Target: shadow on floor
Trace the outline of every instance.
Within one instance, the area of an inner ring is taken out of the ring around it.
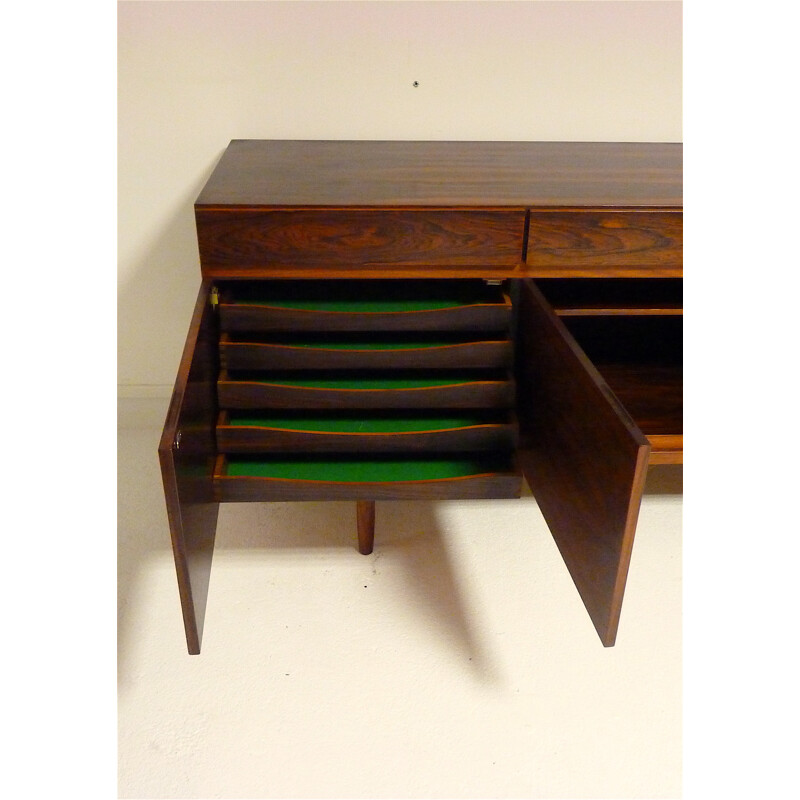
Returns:
[[[418,501],[377,501],[376,506],[375,548],[372,554],[366,556],[356,555],[372,564],[372,573],[378,576],[383,569],[401,570],[408,590],[409,601],[426,615],[425,624],[436,629],[436,638],[454,650],[458,658],[470,663],[475,674],[485,681],[494,681],[494,669],[472,625],[461,587],[462,581],[437,514],[437,503]],[[230,549],[304,551],[346,549],[357,555],[356,503],[342,502],[270,503],[225,504],[221,507],[215,551]]]
[[[671,494],[682,495],[683,491],[683,469],[682,465],[657,465],[649,468],[644,491],[645,495],[666,495]]]

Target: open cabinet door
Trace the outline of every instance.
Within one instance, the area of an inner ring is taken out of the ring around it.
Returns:
[[[213,475],[216,452],[215,438],[216,406],[216,380],[218,372],[218,337],[215,314],[210,302],[210,282],[204,280],[197,299],[159,447],[159,455],[188,649],[191,654],[199,654],[219,507],[214,495]]]
[[[583,601],[605,647],[615,643],[626,579],[651,446],[531,279],[518,282],[517,354],[518,408],[521,430],[520,462],[525,477],[549,527]]]

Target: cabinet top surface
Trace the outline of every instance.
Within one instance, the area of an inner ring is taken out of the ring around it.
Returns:
[[[569,207],[682,207],[682,144],[676,143],[489,142],[387,141],[232,140],[197,199],[196,206],[257,206],[280,207],[310,206]]]

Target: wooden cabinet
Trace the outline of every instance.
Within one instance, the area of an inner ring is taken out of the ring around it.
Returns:
[[[359,550],[372,551],[376,499],[516,498],[527,480],[604,645],[614,644],[646,471],[650,464],[682,462],[682,237],[680,145],[549,143],[233,141],[228,147],[195,204],[202,281],[159,450],[188,647],[198,653],[219,502],[313,500],[356,500]]]

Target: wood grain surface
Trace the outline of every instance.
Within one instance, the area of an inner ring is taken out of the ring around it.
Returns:
[[[610,647],[615,642],[650,448],[649,443],[532,282],[525,280],[520,290],[520,317],[518,343],[519,416],[522,436],[520,455],[522,469],[603,644]]]
[[[218,277],[242,275],[263,270],[349,270],[351,278],[361,268],[392,270],[434,267],[446,272],[465,267],[514,269],[522,260],[526,216],[524,210],[384,210],[318,209],[289,210],[222,208],[212,209],[196,208],[196,218],[201,266],[204,273]]]
[[[396,207],[411,206],[480,207],[595,206],[682,207],[682,144],[676,143],[359,141],[236,140],[229,143],[196,202],[197,206],[253,206],[286,207],[367,206]]]
[[[210,282],[203,282],[196,302],[158,450],[188,649],[190,654],[198,654],[200,649],[219,505],[214,493],[213,479],[216,451],[214,430],[217,416],[216,391],[218,334],[215,317],[209,302]]]
[[[591,275],[636,275],[652,273],[657,276],[682,275],[682,212],[574,210],[569,212],[533,210],[530,215],[527,242],[526,264],[530,274],[540,277],[550,274]]]

